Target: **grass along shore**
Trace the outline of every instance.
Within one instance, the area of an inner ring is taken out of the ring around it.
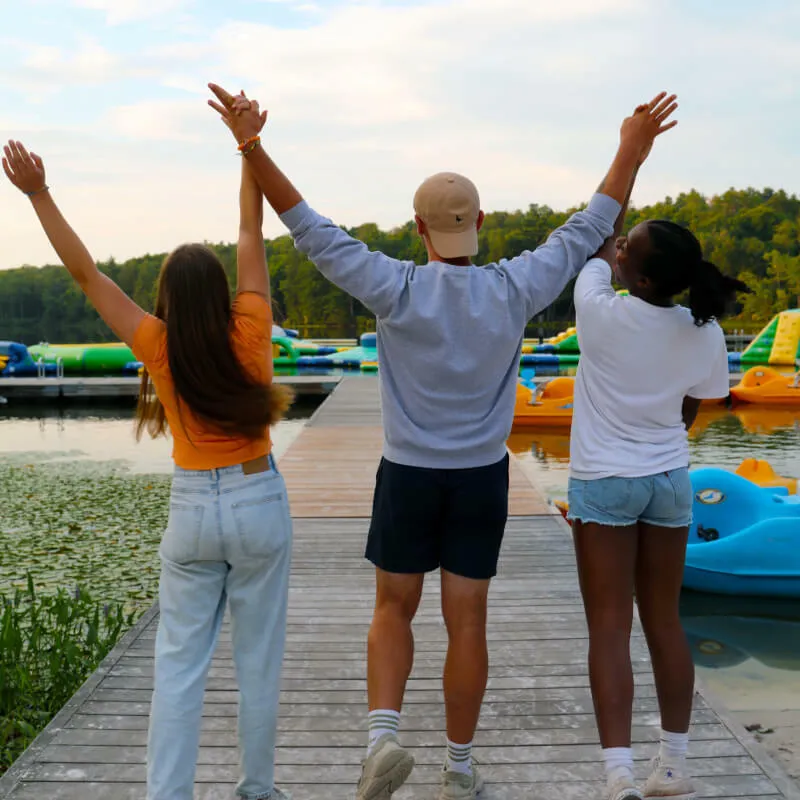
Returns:
[[[159,571],[157,551],[167,519],[171,476],[130,474],[122,465],[68,461],[34,465],[14,456],[0,467],[0,722],[0,775],[4,772],[55,715],[156,597]]]

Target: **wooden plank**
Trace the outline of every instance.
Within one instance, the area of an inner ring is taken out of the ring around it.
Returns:
[[[580,728],[561,728],[526,730],[501,730],[481,729],[480,740],[484,756],[488,747],[527,747],[591,745],[591,751],[598,757],[596,742],[597,735],[592,725],[587,725]],[[112,718],[102,727],[76,727],[62,730],[54,740],[54,745],[87,746],[146,746],[147,732],[144,728],[136,729],[114,727],[121,718]],[[322,731],[293,731],[281,730],[278,739],[278,748],[326,748],[330,751],[330,733]],[[693,726],[691,750],[694,757],[702,753],[701,742],[736,741],[726,727],[718,723],[703,723]],[[406,746],[417,748],[438,748],[442,745],[439,731],[409,731],[404,728],[403,739]],[[206,731],[201,734],[200,745],[205,748],[237,746],[238,735],[235,729]],[[343,748],[358,748],[360,758],[363,754],[364,730],[336,732],[337,746]],[[651,749],[655,746],[651,727],[639,725],[632,728],[632,741]]]
[[[565,781],[559,782],[489,784],[481,795],[481,800],[579,800],[595,800],[603,796],[604,784],[599,781]],[[143,800],[146,792],[142,783],[118,782],[111,784],[84,783],[60,784],[32,782],[13,794],[15,800],[84,800],[88,797],[101,797],[105,800]],[[742,800],[763,800],[779,797],[767,779],[753,777],[745,779],[724,779],[709,783],[703,780],[697,781],[698,798],[722,798]],[[331,800],[331,789],[324,784],[316,783],[311,785],[295,785],[291,787],[292,800]],[[232,787],[230,783],[202,783],[196,787],[195,800],[230,800]],[[398,800],[434,800],[436,795],[435,787],[409,784],[392,796]]]

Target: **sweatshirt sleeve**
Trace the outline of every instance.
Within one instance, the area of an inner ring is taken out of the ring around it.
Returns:
[[[554,231],[543,244],[533,251],[527,251],[515,258],[497,265],[524,300],[528,319],[532,317],[554,301],[573,277],[580,271],[608,237],[612,235],[617,217],[621,209],[620,204],[609,196],[596,193],[591,199],[586,209],[573,214],[566,223]]]
[[[406,262],[391,258],[382,253],[369,250],[365,244],[351,236],[330,220],[318,214],[303,201],[280,216],[281,220],[289,230],[297,249],[308,257],[320,272],[331,282],[360,301],[377,316],[386,318],[395,306],[415,267],[414,262]]]

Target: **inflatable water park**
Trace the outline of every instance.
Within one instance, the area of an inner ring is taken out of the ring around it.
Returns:
[[[800,362],[800,309],[791,309],[775,315],[743,352],[729,352],[729,362],[734,369],[747,368],[748,373],[732,395],[743,403],[793,403],[800,393],[775,367],[793,367]],[[0,377],[50,375],[134,375],[142,367],[129,348],[121,343],[91,344],[54,344],[42,343],[28,347],[20,342],[0,341]],[[274,325],[272,335],[274,367],[284,369],[377,371],[379,365],[375,332],[361,334],[357,346],[345,346],[324,342],[319,343],[300,338],[298,331]],[[574,367],[579,363],[580,351],[576,327],[569,327],[555,336],[539,341],[527,339],[522,342],[520,368],[551,367],[556,369]],[[556,384],[549,389],[550,395],[538,398],[543,402],[557,399],[553,393],[564,389]],[[530,416],[545,417],[540,411]],[[762,371],[752,371],[757,367],[763,367]]]
[[[374,371],[378,369],[377,338],[376,333],[365,333],[360,337],[358,346],[351,348],[318,345],[311,342],[303,341],[291,336],[287,335],[273,335],[273,349],[274,363],[276,367],[285,367],[327,369],[359,369],[363,371]]]

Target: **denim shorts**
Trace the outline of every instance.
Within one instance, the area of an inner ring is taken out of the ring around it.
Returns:
[[[569,509],[567,519],[609,526],[629,526],[641,522],[658,526],[676,528],[690,526],[692,519],[692,488],[688,468],[680,468],[652,475],[632,478],[622,477],[609,477],[592,480],[569,479],[568,496]]]

